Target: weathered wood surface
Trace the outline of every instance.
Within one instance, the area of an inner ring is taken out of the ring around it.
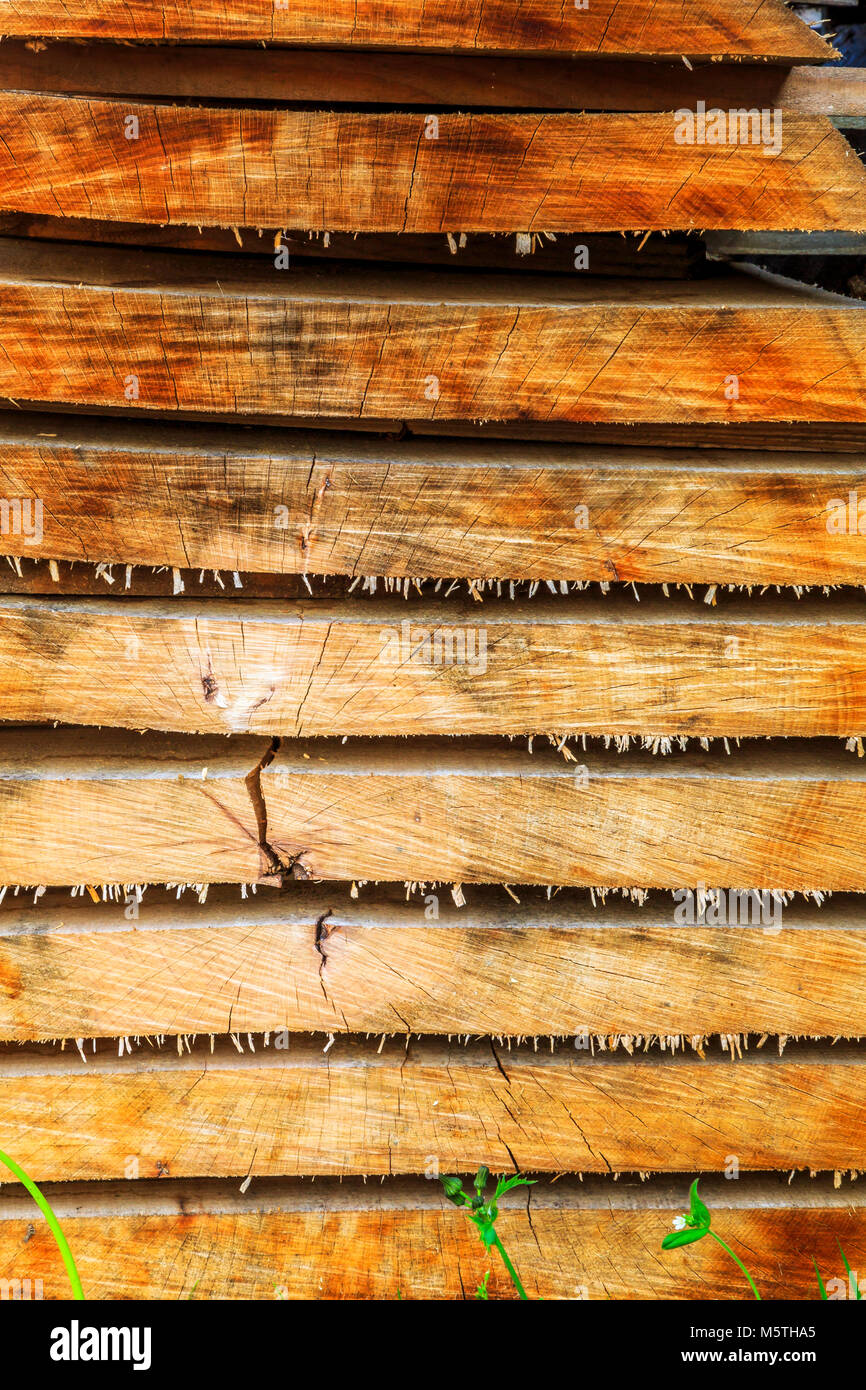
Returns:
[[[866,538],[847,523],[850,494],[866,499],[866,464],[858,455],[625,447],[369,440],[351,436],[230,431],[41,416],[24,417],[18,411],[0,418],[0,495],[10,504],[5,524],[0,520],[0,550],[60,560],[211,569],[278,575],[378,575],[657,582],[860,584],[866,582]],[[845,504],[846,529],[831,534],[832,501]],[[126,582],[121,570],[112,593]],[[18,530],[13,501],[21,503]]]
[[[322,1180],[302,1188],[254,1183],[246,1196],[238,1196],[237,1185],[180,1183],[164,1177],[157,1183],[51,1186],[47,1192],[74,1252],[88,1299],[397,1299],[471,1299],[489,1267],[491,1298],[517,1297],[505,1271],[487,1259],[464,1215],[444,1205],[436,1183],[330,1184]],[[531,1190],[531,1220],[523,1201],[502,1201],[498,1227],[532,1299],[747,1299],[752,1295],[720,1247],[710,1240],[665,1255],[659,1245],[684,1207],[685,1183],[575,1183],[564,1177],[551,1187],[542,1182]],[[839,1241],[855,1271],[866,1263],[862,1184],[848,1184],[836,1192],[822,1179],[796,1181],[793,1186],[743,1176],[737,1184],[706,1176],[701,1187],[725,1236],[745,1258],[764,1298],[815,1300],[818,1296],[812,1259],[816,1258],[825,1280],[846,1278],[839,1254]],[[0,1279],[42,1279],[44,1299],[68,1298],[68,1284],[51,1233],[13,1186],[4,1186],[0,1217]]]
[[[469,1172],[481,1163],[496,1171],[605,1173],[618,1171],[723,1172],[733,1154],[743,1170],[852,1169],[862,1162],[862,1136],[866,1113],[866,1065],[861,1052],[810,1048],[780,1058],[752,1052],[733,1063],[720,1053],[715,1059],[591,1056],[564,1043],[552,1052],[525,1047],[503,1050],[484,1042],[462,1046],[430,1041],[357,1042],[338,1037],[326,1053],[320,1040],[293,1039],[290,1049],[239,1053],[223,1044],[214,1055],[201,1039],[189,1054],[146,1048],[121,1058],[110,1048],[82,1060],[75,1051],[42,1056],[15,1049],[0,1072],[0,1122],[9,1150],[35,1182],[103,1180],[126,1177],[130,1156],[137,1156],[139,1177],[210,1177],[423,1174],[435,1159],[440,1172]]]
[[[620,885],[674,888],[702,883],[739,888],[865,890],[866,876],[860,830],[866,809],[866,766],[834,742],[744,747],[728,755],[579,753],[581,763],[567,764],[545,745],[531,754],[490,741],[474,749],[456,740],[285,742],[270,764],[267,739],[167,736],[43,729],[37,734],[11,731],[0,736],[0,801],[5,829],[0,852],[0,884],[247,882],[289,866],[295,878]]]
[[[744,128],[721,144],[680,141],[682,120],[668,113],[400,113],[200,107],[0,91],[0,196],[4,210],[155,223],[279,228],[287,223],[305,230],[359,232],[551,232],[733,228],[857,231],[866,229],[866,171],[853,149],[823,116],[788,113],[765,132],[743,113]]]
[[[0,282],[7,333],[0,369],[0,395],[30,402],[295,416],[583,421],[866,421],[866,304],[766,277],[733,273],[705,282],[601,281],[475,276],[314,272],[239,274],[234,259],[155,252],[146,255],[9,241],[0,247]]]
[[[495,892],[458,910],[445,889],[400,903],[377,897],[352,903],[343,888],[304,890],[299,886],[291,898],[241,902],[212,891],[205,905],[153,903],[151,893],[126,905],[67,898],[61,906],[5,906],[0,915],[0,1040],[20,1042],[43,1038],[272,1031],[497,1035],[670,1035],[791,1033],[818,1036],[866,1036],[866,1003],[861,985],[866,965],[866,916],[859,904],[817,907],[767,905],[763,928],[751,903],[729,926],[675,925],[673,899],[639,908],[613,900],[603,909],[562,895],[544,904],[522,889],[520,905]]]
[[[731,56],[825,62],[829,46],[777,0],[762,0],[757,9],[747,0],[693,0],[685,6],[678,0],[640,0],[624,9],[614,0],[604,0],[580,11],[568,5],[552,6],[548,0],[525,0],[517,9],[506,0],[440,0],[420,6],[412,0],[331,0],[325,13],[318,0],[275,6],[272,0],[178,0],[169,8],[144,0],[129,0],[121,8],[112,0],[4,0],[0,6],[0,33],[5,35],[140,40],[179,40],[417,48],[538,53],[561,52],[644,55]]]
[[[195,46],[106,45],[56,42],[40,47],[9,39],[0,46],[0,89],[110,96],[198,98],[224,100],[389,103],[399,106],[484,106],[548,110],[670,111],[704,101],[706,108],[775,108],[838,117],[866,115],[866,74],[857,68],[803,67],[791,69],[773,64],[695,64],[690,70],[682,63],[610,58],[538,58],[459,56],[432,53]]]
[[[364,604],[315,600],[293,604],[237,599],[167,601],[10,597],[0,600],[0,699],[5,719],[18,723],[53,722],[193,733],[256,733],[285,736],[366,736],[563,733],[740,736],[849,736],[866,732],[866,605],[860,602],[726,600],[720,608],[697,605],[686,597],[578,596],[529,602],[461,600],[408,605],[401,599]]]

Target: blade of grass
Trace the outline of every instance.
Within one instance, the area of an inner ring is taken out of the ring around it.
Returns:
[[[71,1250],[54,1213],[45,1197],[37,1186],[13,1159],[0,1150],[0,1160],[19,1180],[25,1187],[44,1215],[61,1254],[72,1289],[73,1299],[84,1300],[84,1295],[77,1269]]]
[[[837,1243],[849,1280],[849,1288],[854,1288],[854,1296],[857,1301],[861,1300],[862,1296],[859,1285],[859,1282],[852,1272],[848,1260],[837,1238]]]
[[[744,1264],[730,1247],[714,1230],[710,1229],[707,1233],[716,1240],[735,1262],[745,1276],[751,1288],[756,1300],[761,1301],[761,1296],[749,1272]]]

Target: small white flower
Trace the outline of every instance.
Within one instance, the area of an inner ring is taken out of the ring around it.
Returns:
[[[686,1217],[679,1215],[673,1219],[673,1228],[678,1231],[685,1229],[687,1225]]]

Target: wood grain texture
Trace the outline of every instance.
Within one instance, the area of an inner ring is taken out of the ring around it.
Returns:
[[[775,108],[838,117],[866,115],[866,73],[855,68],[803,67],[792,69],[769,63],[754,64],[705,62],[688,69],[679,57],[673,62],[610,58],[532,58],[382,51],[195,46],[110,45],[105,43],[55,42],[41,47],[7,39],[0,48],[0,90],[134,97],[140,96],[264,101],[388,103],[401,107],[474,106],[539,110],[600,111],[671,111],[703,100],[707,108]]]
[[[110,1184],[112,1205],[90,1189],[51,1188],[50,1199],[73,1249],[87,1298],[96,1299],[397,1299],[470,1299],[490,1266],[490,1294],[495,1300],[517,1296],[504,1271],[488,1260],[465,1216],[415,1189],[390,1198],[390,1184],[374,1197],[318,1182],[300,1200],[269,1198],[265,1185],[254,1183],[247,1203],[232,1193],[206,1203],[197,1188],[163,1179],[157,1196],[151,1184]],[[531,1214],[504,1201],[497,1225],[531,1298],[737,1300],[752,1296],[724,1252],[711,1240],[665,1255],[659,1245],[682,1206],[685,1191],[658,1196],[657,1182],[629,1195],[625,1178],[593,1201],[566,1192],[567,1178],[549,1190],[542,1183],[532,1189]],[[816,1182],[822,1193],[805,1205],[780,1189],[769,1204],[727,1198],[720,1183],[706,1176],[701,1183],[720,1228],[738,1251],[747,1251],[749,1267],[764,1298],[816,1300],[813,1256],[826,1279],[843,1278],[837,1240],[856,1271],[866,1262],[863,1203],[856,1183],[835,1194]],[[67,1298],[68,1284],[49,1230],[9,1194],[0,1224],[0,1279],[42,1279],[44,1299]]]
[[[493,1171],[606,1173],[619,1171],[722,1172],[733,1154],[744,1171],[855,1169],[862,1160],[862,1131],[866,1113],[866,1070],[861,1053],[815,1051],[790,1059],[747,1053],[742,1060],[595,1056],[564,1044],[554,1052],[416,1042],[357,1043],[339,1037],[325,1054],[320,1040],[293,1039],[290,1050],[211,1054],[204,1040],[189,1054],[147,1049],[120,1058],[108,1050],[82,1059],[59,1052],[45,1059],[16,1049],[0,1074],[0,1122],[10,1150],[35,1182],[119,1179],[127,1174],[130,1157],[137,1157],[139,1177],[196,1177],[425,1174],[435,1159],[439,1172],[470,1172],[483,1163]]]
[[[221,42],[266,42],[359,47],[420,47],[474,51],[567,52],[611,54],[767,57],[819,62],[828,58],[828,45],[777,0],[764,0],[756,7],[747,0],[692,0],[685,6],[678,0],[640,0],[628,6],[609,0],[579,12],[568,5],[552,5],[546,0],[525,0],[518,9],[502,0],[436,0],[421,7],[406,0],[332,0],[325,13],[317,0],[276,7],[272,0],[176,0],[170,5],[154,6],[150,0],[128,0],[121,8],[111,0],[4,0],[0,6],[0,32],[6,35]]]
[[[711,609],[682,597],[644,599],[576,595],[523,604],[506,600],[431,602],[409,606],[402,600],[287,603],[233,599],[167,601],[8,597],[0,601],[0,698],[5,719],[18,723],[56,722],[191,733],[256,733],[275,736],[377,736],[558,733],[748,736],[851,736],[866,731],[866,610],[861,602],[828,604],[820,599],[754,604],[742,599]]]
[[[246,274],[240,282],[235,259],[164,253],[142,255],[10,242],[0,246],[0,282],[7,333],[0,369],[0,395],[33,402],[290,416],[571,421],[865,421],[866,411],[866,304],[737,272],[706,282],[575,281],[431,275],[314,272]]]
[[[675,113],[445,113],[436,116],[435,134],[425,114],[203,107],[0,92],[0,185],[4,210],[155,223],[279,228],[288,222],[304,230],[362,232],[551,232],[733,228],[857,231],[866,229],[866,172],[853,149],[823,116],[786,113],[761,144],[744,111],[745,133],[724,144],[681,143]]]
[[[790,1033],[818,1036],[866,1036],[866,1003],[861,986],[866,967],[866,918],[860,908],[785,906],[775,927],[675,926],[673,901],[640,908],[613,902],[603,909],[557,899],[542,905],[521,889],[521,903],[485,904],[454,908],[447,893],[436,893],[437,921],[428,920],[429,894],[405,903],[349,901],[344,889],[305,891],[299,885],[292,897],[270,902],[230,900],[211,893],[205,906],[152,904],[150,892],[136,908],[70,900],[61,907],[4,908],[0,916],[0,1040],[22,1042],[43,1038],[273,1031],[495,1035],[665,1035]]]
[[[42,503],[41,539],[16,524],[13,510],[0,526],[0,549],[23,556],[280,575],[373,575],[694,583],[866,583],[866,538],[855,529],[829,534],[830,501],[866,497],[866,464],[859,455],[641,447],[567,446],[468,441],[370,440],[347,435],[207,430],[40,416],[24,419],[16,412],[0,419],[0,497]]]
[[[267,740],[147,736],[42,729],[37,733],[7,732],[0,737],[0,802],[4,818],[0,883],[17,884],[250,882],[282,865],[296,878],[619,885],[676,888],[701,882],[733,888],[865,890],[866,878],[859,829],[866,807],[866,770],[857,758],[831,743],[734,749],[729,756],[580,753],[581,764],[566,764],[546,747],[529,754],[492,742],[473,751],[457,741],[286,742],[260,776],[261,798],[245,780],[267,757]]]

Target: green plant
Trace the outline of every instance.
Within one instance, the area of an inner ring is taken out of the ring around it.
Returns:
[[[743,1263],[730,1247],[711,1227],[711,1213],[698,1194],[698,1178],[691,1185],[689,1196],[690,1208],[687,1215],[676,1218],[674,1224],[677,1229],[663,1238],[662,1249],[666,1251],[699,1241],[706,1236],[712,1237],[726,1252],[744,1274],[748,1282],[756,1300],[761,1300],[761,1296],[749,1272]]]
[[[514,1267],[504,1248],[495,1228],[498,1213],[498,1202],[504,1194],[516,1187],[534,1185],[533,1181],[520,1176],[498,1179],[491,1199],[487,1199],[485,1193],[490,1173],[483,1165],[478,1170],[473,1181],[475,1196],[470,1196],[464,1191],[461,1179],[457,1177],[445,1177],[441,1179],[447,1197],[454,1205],[465,1209],[466,1214],[476,1227],[480,1238],[486,1250],[493,1248],[497,1250],[521,1299],[527,1300],[528,1296]],[[476,1296],[487,1300],[487,1283],[488,1273]]]
[[[844,1267],[848,1276],[849,1288],[853,1290],[853,1297],[859,1301],[863,1296],[857,1279],[854,1275],[840,1242],[837,1240]],[[825,1284],[820,1273],[817,1263],[813,1257],[812,1261],[818,1282],[821,1300],[830,1300]]]
[[[84,1295],[78,1271],[68,1243],[48,1202],[38,1187],[28,1176],[19,1165],[6,1154],[0,1151],[0,1161],[21,1181],[45,1216],[63,1260],[72,1289],[73,1299],[84,1300]]]

